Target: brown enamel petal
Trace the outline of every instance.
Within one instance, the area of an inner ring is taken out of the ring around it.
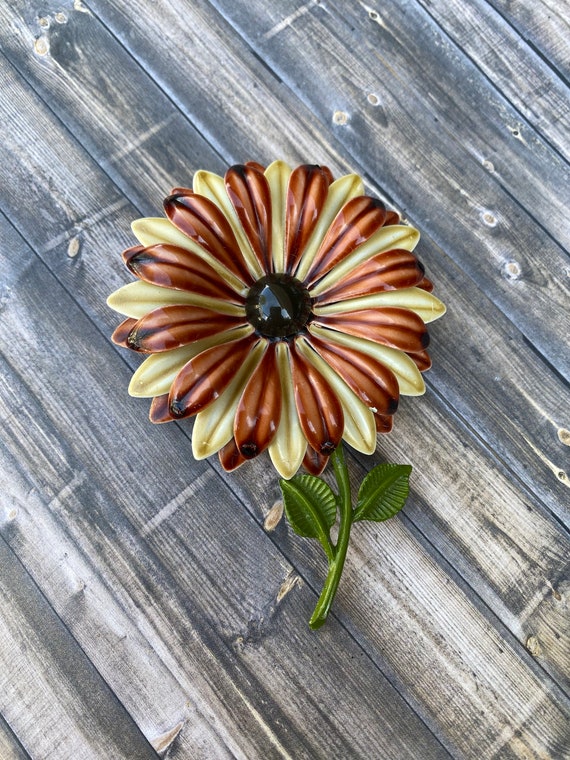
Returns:
[[[392,210],[387,210],[386,215],[385,221],[383,226],[388,226],[393,225],[400,224],[401,220],[401,216],[396,211]]]
[[[431,357],[430,359],[427,351],[422,351],[415,353],[409,353],[410,358],[414,361],[420,372],[424,372],[430,369],[432,365]]]
[[[429,345],[429,337],[426,326],[421,318],[413,312],[407,309],[392,307],[388,307],[380,309],[367,309],[315,318],[315,322],[331,328],[401,350],[407,353],[414,353],[423,351]]]
[[[148,247],[138,246],[126,250],[123,254],[123,258],[129,270],[142,280],[159,286],[192,292],[203,296],[225,300],[235,303],[243,303],[244,299],[238,295],[228,286],[211,266],[192,251],[168,244],[157,244]]]
[[[186,305],[170,305],[153,310],[137,321],[127,337],[127,345],[131,349],[147,353],[161,352],[182,346],[193,342],[202,338],[206,338],[245,323],[241,318],[218,313],[201,307]]]
[[[358,398],[368,407],[383,415],[390,415],[396,412],[399,399],[399,388],[397,379],[393,372],[379,361],[356,350],[320,339],[312,335],[306,338],[310,344],[327,363],[331,366],[353,391]]]
[[[393,424],[393,417],[379,414],[375,414],[374,416],[376,427],[377,432],[384,434],[388,433],[392,430]]]
[[[250,285],[253,281],[242,255],[230,224],[218,206],[208,199],[200,195],[187,193],[189,194],[174,194],[164,200],[164,209],[169,219],[177,228],[202,247],[216,257],[218,261],[245,283]]]
[[[320,305],[384,291],[417,286],[424,277],[424,267],[413,253],[402,249],[393,249],[379,254],[353,269],[330,289],[324,292],[314,300]]]
[[[290,349],[290,356],[295,402],[302,430],[310,446],[321,454],[330,455],[340,442],[344,428],[344,417],[341,403],[329,384],[313,365],[309,362],[291,344]]]
[[[175,187],[170,190],[170,195],[191,195],[194,193],[193,192],[192,188],[182,187]]]
[[[230,472],[235,470],[247,461],[246,457],[243,456],[238,449],[234,438],[232,438],[226,445],[219,450],[218,454],[220,462],[225,471]]]
[[[417,285],[417,287],[431,293],[433,291],[434,287],[434,286],[431,280],[426,277],[424,277]]]
[[[255,169],[260,172],[263,173],[265,172],[265,167],[259,163],[254,161],[249,161],[245,163],[245,167],[250,167]]]
[[[383,226],[386,215],[385,205],[380,200],[367,196],[359,196],[352,199],[343,206],[332,223],[321,245],[316,254],[306,279],[307,283],[311,285],[329,271],[341,260],[345,258],[357,247],[366,241],[379,229]]]
[[[132,348],[127,341],[130,333],[138,321],[132,318],[128,318],[120,323],[118,327],[114,331],[111,337],[111,339],[115,344],[125,348]]]
[[[149,415],[150,421],[157,424],[173,421],[175,418],[171,415],[169,405],[169,394],[165,394],[163,395],[154,397],[151,403]]]
[[[225,179],[227,193],[240,221],[251,246],[264,272],[269,273],[272,267],[271,258],[272,223],[271,216],[271,197],[269,185],[262,171],[249,165],[234,165],[226,172]]]
[[[330,182],[329,177],[330,173],[315,165],[301,165],[291,172],[287,191],[286,212],[285,243],[285,271],[290,274],[294,273],[303,251],[311,235],[326,199]]]
[[[248,459],[254,458],[269,446],[275,435],[280,422],[282,405],[282,393],[276,354],[276,343],[269,344],[261,361],[253,373],[244,390],[236,411],[234,426],[234,435],[237,446],[242,456]]]
[[[307,472],[315,476],[319,476],[324,470],[329,460],[329,455],[322,454],[314,450],[311,446],[307,446],[307,450],[302,463],[303,466]]]
[[[223,392],[235,375],[236,371],[244,362],[253,345],[258,339],[252,334],[240,340],[222,344],[205,350],[187,362],[177,374],[171,386],[169,397],[170,412],[176,419],[195,415],[215,400]]]

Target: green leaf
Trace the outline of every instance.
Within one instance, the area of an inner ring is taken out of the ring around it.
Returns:
[[[318,539],[328,553],[332,551],[329,533],[330,529],[336,520],[337,504],[336,496],[328,485],[320,478],[310,475],[301,475],[288,480],[281,480],[280,485],[282,492],[286,516],[294,531],[301,536]]]
[[[396,515],[403,508],[409,492],[409,477],[412,470],[411,465],[400,465],[384,463],[373,468],[364,479],[359,489],[358,500],[353,516],[353,521],[365,520],[378,521],[384,521]]]

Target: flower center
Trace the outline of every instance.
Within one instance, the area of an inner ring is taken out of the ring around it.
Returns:
[[[281,338],[290,337],[301,331],[307,323],[311,314],[311,299],[308,291],[301,282],[287,274],[281,273],[265,275],[252,286],[247,296],[245,306],[247,319],[260,335],[269,338]]]

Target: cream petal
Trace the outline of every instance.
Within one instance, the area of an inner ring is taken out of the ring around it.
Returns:
[[[139,319],[149,312],[157,308],[170,305],[189,305],[206,308],[219,313],[234,316],[245,317],[245,311],[244,307],[224,301],[203,296],[185,291],[159,286],[139,280],[124,286],[113,292],[107,299],[108,306],[119,313],[129,317]]]
[[[281,421],[274,439],[268,449],[270,457],[275,468],[283,478],[290,479],[297,472],[303,461],[307,446],[307,442],[302,432],[296,408],[288,353],[288,349],[285,343],[280,342],[277,347],[277,359],[281,382],[282,404]]]
[[[287,164],[279,160],[272,163],[264,172],[270,188],[272,209],[272,246],[273,272],[284,272],[284,239],[287,190],[291,169]]]
[[[382,308],[390,307],[405,308],[417,314],[426,324],[439,318],[445,314],[446,308],[443,303],[429,292],[417,287],[379,292],[369,296],[364,296],[337,302],[323,306],[315,306],[313,310],[315,314],[323,316],[333,314],[338,314],[365,309]]]
[[[254,347],[244,363],[237,371],[236,375],[220,396],[207,407],[196,415],[192,436],[192,448],[194,459],[203,459],[217,452],[231,440],[233,436],[235,413],[246,384],[262,357],[267,345],[266,340],[261,340]]]
[[[136,220],[131,224],[132,231],[141,244],[146,247],[160,243],[174,245],[191,251],[212,266],[222,279],[234,290],[238,293],[245,295],[248,289],[240,279],[230,272],[209,252],[175,227],[167,217],[149,217]]]
[[[309,325],[309,331],[316,336],[328,341],[352,348],[372,357],[383,364],[393,372],[397,379],[401,395],[417,396],[425,394],[425,384],[421,374],[416,365],[410,357],[402,351],[378,344],[371,341],[334,330],[313,325]]]
[[[175,377],[185,364],[204,350],[223,343],[240,339],[254,331],[250,325],[233,330],[229,330],[176,349],[151,355],[139,367],[132,376],[128,391],[131,396],[146,398],[157,396],[168,393]]]
[[[220,208],[231,226],[247,266],[254,278],[259,279],[265,274],[247,239],[246,235],[228,195],[224,178],[211,172],[200,170],[194,174],[192,191],[209,199]]]
[[[298,351],[303,354],[308,361],[315,366],[330,384],[342,404],[344,416],[344,428],[343,437],[353,448],[366,454],[373,454],[376,448],[376,426],[373,413],[354,393],[340,377],[308,344],[304,338],[299,338],[296,343]]]
[[[307,275],[314,258],[331,224],[343,206],[351,199],[364,194],[364,188],[361,178],[353,173],[339,178],[329,186],[328,194],[315,227],[303,253],[295,274],[296,278],[302,281]]]
[[[334,285],[354,268],[370,258],[382,252],[398,248],[411,251],[415,248],[419,239],[419,232],[413,227],[402,225],[390,225],[381,228],[364,243],[358,247],[345,259],[337,264],[331,271],[310,290],[310,295],[314,297],[323,293],[329,288]]]

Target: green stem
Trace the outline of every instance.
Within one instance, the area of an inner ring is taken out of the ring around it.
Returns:
[[[331,456],[339,494],[339,510],[340,514],[339,531],[333,559],[329,559],[329,569],[323,589],[309,623],[310,629],[319,629],[325,622],[337,590],[344,565],[349,542],[350,532],[352,524],[352,512],[351,495],[348,471],[346,466],[342,443],[335,450]]]

